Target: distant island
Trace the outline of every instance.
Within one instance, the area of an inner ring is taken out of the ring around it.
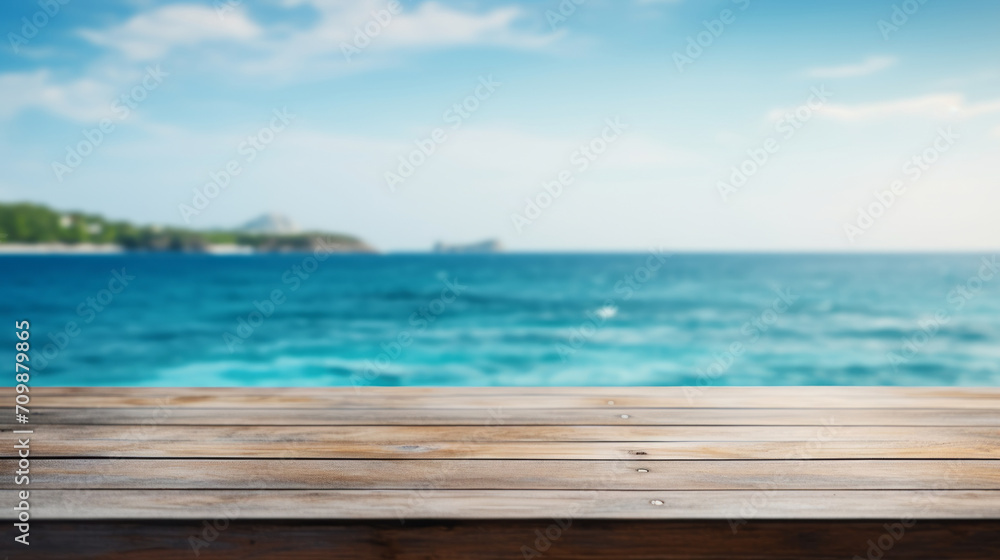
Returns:
[[[433,248],[433,253],[458,254],[471,254],[494,253],[502,252],[502,246],[498,240],[486,240],[478,243],[462,244],[447,244],[440,242],[436,243]]]
[[[123,221],[109,221],[100,216],[75,212],[59,212],[43,206],[27,203],[0,204],[0,252],[90,252],[157,251],[195,252],[221,254],[235,253],[311,251],[323,247],[335,252],[352,253],[374,253],[374,249],[359,239],[345,234],[302,231],[288,218],[274,214],[261,216],[234,230],[216,230],[204,231],[147,225],[139,226]]]

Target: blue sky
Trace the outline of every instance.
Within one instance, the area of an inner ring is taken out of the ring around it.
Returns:
[[[287,214],[305,227],[353,233],[386,250],[428,248],[434,241],[461,242],[493,237],[519,250],[640,250],[657,246],[689,250],[984,250],[999,245],[1000,37],[995,31],[1000,5],[989,1],[596,0],[543,2],[250,0],[79,2],[6,2],[0,24],[6,38],[0,57],[0,201],[31,201],[141,222],[206,228],[235,226],[266,211]],[[419,163],[403,178],[400,157]],[[543,185],[567,178],[554,197]]]

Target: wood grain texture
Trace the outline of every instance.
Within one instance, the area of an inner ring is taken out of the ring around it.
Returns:
[[[300,389],[44,388],[32,389],[32,519],[41,522],[63,520],[145,520],[147,529],[157,523],[225,518],[229,521],[278,520],[509,520],[513,522],[557,516],[583,520],[709,520],[822,519],[842,525],[859,519],[1000,520],[1000,389],[798,387],[794,388],[706,388],[693,394],[686,388],[597,388],[362,388]],[[15,449],[0,447],[0,469],[15,470]],[[0,479],[0,500],[12,501],[17,488],[10,478]],[[9,440],[20,426],[0,426]],[[10,508],[0,518],[13,519]]]
[[[44,427],[46,438],[55,441],[70,439],[103,438],[113,439],[169,436],[173,439],[188,437],[202,438],[224,433],[229,437],[237,437],[241,434],[276,434],[287,437],[320,435],[325,442],[366,442],[393,445],[403,445],[415,442],[610,442],[668,442],[673,441],[718,442],[745,441],[749,442],[858,441],[884,441],[931,442],[945,440],[1000,446],[1000,429],[985,427],[949,427],[841,426],[834,423],[823,426],[409,426],[339,426],[327,428],[312,426],[291,427],[282,425],[276,427],[248,426],[231,426],[224,432],[217,425],[195,426],[163,423],[135,426],[109,425],[48,425]]]
[[[863,490],[896,489],[934,490],[944,486],[951,490],[1000,489],[1000,461],[849,460],[781,461],[681,461],[451,460],[273,460],[38,459],[32,463],[32,489],[340,489],[419,489],[568,490],[581,489],[628,490],[755,490],[779,486],[785,490]],[[0,472],[16,471],[16,460],[0,460]],[[13,479],[0,479],[0,489],[15,489]]]
[[[915,440],[898,439],[840,440],[827,439],[820,430],[813,439],[797,441],[647,441],[633,442],[579,441],[468,441],[446,442],[415,440],[408,443],[385,443],[366,441],[345,441],[330,428],[312,427],[137,426],[125,429],[105,426],[47,426],[44,437],[37,435],[31,448],[35,457],[253,458],[350,459],[490,459],[697,460],[770,459],[775,460],[828,459],[1000,459],[1000,447],[990,438],[925,437]],[[14,457],[16,449],[0,449],[1,457]]]
[[[36,457],[254,458],[348,459],[486,459],[695,460],[769,459],[774,460],[828,459],[997,459],[1000,449],[991,441],[967,441],[946,439],[911,442],[903,440],[837,441],[735,441],[713,442],[681,441],[655,442],[562,442],[513,441],[505,442],[448,442],[416,441],[405,444],[329,441],[322,432],[308,434],[298,433],[302,428],[275,429],[257,427],[244,429],[188,429],[171,432],[152,430],[136,440],[127,432],[91,431],[88,437],[84,428],[36,436],[32,451]],[[2,457],[14,457],[16,449],[2,451]]]
[[[587,519],[996,519],[1000,514],[1000,490],[778,490],[774,489],[701,491],[695,490],[432,490],[418,488],[403,490],[144,490],[69,490],[41,489],[31,491],[32,520],[167,519],[509,519],[558,518]],[[15,504],[16,490],[0,490],[0,501]],[[9,507],[0,514],[0,520],[13,521],[16,513]]]
[[[314,409],[297,407],[260,409],[253,407],[176,407],[48,408],[41,401],[33,407],[33,418],[40,424],[136,425],[314,425],[347,426],[373,425],[506,426],[698,426],[702,425],[821,426],[833,424],[842,426],[991,427],[1000,428],[1000,408],[927,408],[923,409],[861,408],[636,408],[607,407],[596,409],[574,408],[561,409],[513,408],[336,408]]]

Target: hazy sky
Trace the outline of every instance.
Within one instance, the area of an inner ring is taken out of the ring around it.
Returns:
[[[657,246],[695,250],[794,250],[995,249],[1000,243],[1000,33],[1000,3],[987,0],[720,0],[555,0],[542,2],[249,0],[91,2],[5,1],[0,21],[6,40],[0,59],[0,201],[26,200],[141,222],[209,227],[231,227],[265,212],[285,213],[305,227],[355,233],[382,249],[423,249],[435,241],[460,242],[499,237],[511,249],[628,250]]]

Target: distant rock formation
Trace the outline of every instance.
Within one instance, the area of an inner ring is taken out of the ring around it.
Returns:
[[[478,243],[462,244],[447,244],[440,242],[436,243],[433,248],[433,253],[458,254],[471,254],[498,253],[503,251],[500,241],[495,240],[486,240]]]
[[[294,234],[299,233],[301,230],[297,224],[289,217],[275,213],[264,214],[245,223],[238,230],[251,233],[277,234],[281,235]]]

